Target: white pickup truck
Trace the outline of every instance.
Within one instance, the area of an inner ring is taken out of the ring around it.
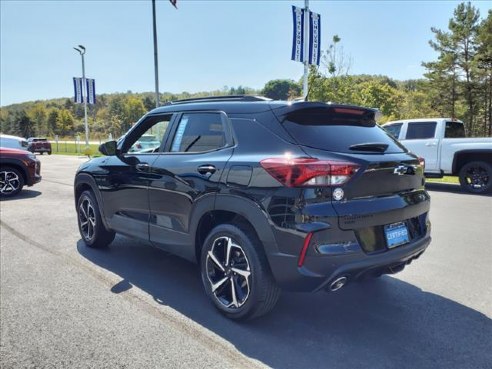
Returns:
[[[458,175],[462,187],[466,190],[473,193],[484,193],[492,191],[492,138],[465,138],[465,130],[463,122],[446,118],[425,118],[421,119],[413,119],[388,122],[382,127],[385,129],[411,151],[425,160],[425,176],[430,177],[441,177],[445,175]]]

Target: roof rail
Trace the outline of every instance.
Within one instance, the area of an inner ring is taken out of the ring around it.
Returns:
[[[218,102],[227,101],[248,102],[271,101],[271,99],[264,97],[260,96],[246,95],[227,95],[223,96],[214,96],[194,98],[184,99],[173,101],[168,102],[164,105],[171,105],[187,103],[192,102]]]

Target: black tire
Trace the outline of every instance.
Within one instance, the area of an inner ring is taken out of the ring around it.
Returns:
[[[261,243],[257,238],[253,230],[244,225],[232,224],[222,224],[214,228],[207,237],[202,248],[200,261],[202,281],[207,294],[217,309],[228,318],[236,320],[246,320],[261,316],[273,309],[280,295],[280,289],[276,284],[272,275]],[[226,255],[229,248],[229,264]],[[213,284],[216,286],[214,291]]]
[[[466,164],[462,167],[459,173],[459,177],[460,183],[463,189],[471,193],[476,193],[478,194],[491,192],[492,188],[492,166],[485,162],[479,161],[475,161]]]
[[[2,166],[0,169],[0,197],[7,198],[16,196],[22,189],[25,184],[24,178],[22,173],[17,169],[13,167],[7,166]]]
[[[48,151],[48,155],[51,155],[52,153],[52,151]]]
[[[77,215],[79,231],[82,239],[88,247],[97,248],[101,248],[106,247],[114,240],[115,234],[113,231],[108,231],[103,224],[98,204],[92,192],[87,190],[87,191],[82,192],[77,201]]]

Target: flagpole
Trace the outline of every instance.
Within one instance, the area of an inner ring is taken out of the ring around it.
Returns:
[[[309,15],[310,17],[309,10],[309,0],[305,0],[304,24],[304,61],[303,59],[304,67],[303,92],[304,100],[307,96],[308,92],[308,84],[309,62]]]
[[[157,40],[156,19],[155,0],[152,0],[153,25],[153,34],[154,54],[154,58],[155,80],[155,90],[156,108],[159,107],[159,88],[158,67],[158,55]]]
[[[82,45],[78,45],[78,48],[76,47],[73,48],[78,51],[80,53],[82,60],[82,98],[84,102],[84,117],[85,135],[85,139],[86,147],[90,146],[89,145],[89,131],[87,117],[87,104],[88,94],[86,81],[85,74],[85,68],[84,55],[86,51],[85,47]]]

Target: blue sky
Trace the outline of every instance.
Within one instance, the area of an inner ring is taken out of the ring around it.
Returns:
[[[0,84],[0,106],[19,102],[72,96],[72,77],[81,75],[81,56],[71,47],[81,44],[87,48],[86,61],[86,76],[95,79],[97,93],[154,91],[154,81],[151,0],[24,1],[20,0],[0,0]],[[303,74],[303,65],[290,60],[292,33],[291,5],[303,6],[304,1],[254,1],[250,0],[232,1],[178,0],[178,11],[166,0],[157,0],[157,9],[160,91],[179,92],[194,92],[241,85],[261,89],[268,80],[282,78],[298,80]],[[428,40],[432,38],[431,27],[445,29],[458,1],[311,1],[310,8],[322,16],[322,49],[326,47],[335,33],[341,37],[344,52],[352,58],[351,74],[382,74],[397,79],[420,78],[424,72],[420,62],[432,60],[437,56],[428,45]],[[472,1],[484,18],[491,6],[488,1]]]

